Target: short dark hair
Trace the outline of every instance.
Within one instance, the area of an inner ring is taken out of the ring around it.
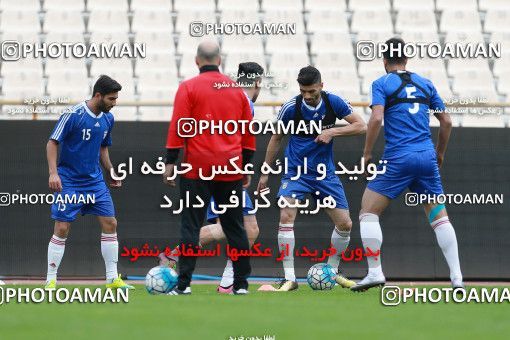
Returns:
[[[318,69],[312,66],[306,66],[300,70],[298,76],[297,81],[300,85],[307,86],[319,83],[321,83],[321,75]]]
[[[94,85],[93,90],[92,96],[93,96],[98,92],[103,96],[107,94],[120,91],[122,87],[119,83],[110,77],[106,75],[100,75],[98,79]]]
[[[387,46],[386,50],[383,54],[384,59],[386,59],[389,64],[400,64],[404,63],[407,59],[404,52],[405,43],[403,39],[397,37],[393,37],[385,42],[386,47]]]
[[[239,64],[238,68],[237,77],[237,81],[240,82],[252,84],[258,79],[261,78],[264,72],[264,68],[259,64],[255,62],[245,62]],[[248,77],[248,75],[256,75],[252,76]]]

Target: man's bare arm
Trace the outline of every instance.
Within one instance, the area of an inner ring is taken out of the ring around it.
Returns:
[[[369,120],[367,129],[364,149],[363,154],[363,158],[364,156],[366,162],[371,161],[373,148],[380,132],[380,129],[382,125],[384,114],[384,106],[380,105],[374,105],[372,108],[372,114]]]
[[[49,173],[49,189],[52,191],[59,192],[62,190],[62,186],[60,178],[58,174],[57,167],[58,147],[58,143],[54,140],[50,139],[47,144],[46,148],[47,158]]]
[[[281,134],[274,134],[271,138],[268,144],[267,148],[264,162],[271,165],[275,159],[281,147],[282,141],[285,135]],[[257,188],[259,192],[267,187],[268,175],[261,174]]]
[[[100,160],[101,164],[105,171],[106,171],[109,173],[111,169],[113,166],[110,159],[108,147],[103,147],[103,145],[100,149]]]
[[[328,144],[333,137],[342,136],[346,136],[359,135],[365,133],[367,128],[366,124],[359,114],[353,113],[343,118],[350,124],[345,126],[337,127],[325,130],[315,139],[315,143]]]
[[[108,147],[104,146],[105,147],[101,146],[100,151],[100,162],[105,171],[107,176],[107,180],[110,186],[110,187],[115,188],[120,187],[122,183],[118,180],[113,179],[111,172],[113,167],[113,166],[110,159]]]
[[[452,128],[452,123],[450,115],[446,112],[441,112],[436,114],[436,118],[439,120],[440,124],[437,144],[436,148],[436,152],[437,156],[438,166],[441,166],[443,162],[446,150],[450,136]]]
[[[265,157],[265,163],[270,164],[272,164],[276,157],[281,147],[282,141],[285,135],[281,134],[276,134],[271,137],[271,138],[268,144]]]

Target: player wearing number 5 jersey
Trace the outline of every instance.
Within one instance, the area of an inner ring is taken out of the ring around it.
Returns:
[[[117,223],[113,203],[108,189],[103,178],[100,163],[106,171],[109,184],[113,188],[121,186],[121,182],[114,180],[111,176],[112,165],[109,156],[108,147],[112,144],[111,135],[114,122],[113,115],[109,112],[116,102],[121,85],[110,77],[102,75],[94,85],[92,98],[73,107],[61,116],[47,142],[47,155],[49,170],[49,189],[55,192],[55,202],[51,208],[51,215],[55,222],[53,235],[48,246],[48,266],[46,288],[52,288],[56,286],[57,271],[64,253],[66,239],[71,225],[78,213],[96,215],[100,223],[102,231],[101,240],[101,251],[105,262],[106,270],[107,288],[133,289],[123,281],[117,273],[118,251],[118,244],[116,230]],[[60,153],[57,167],[57,155],[60,144]]]
[[[372,115],[368,124],[364,154],[365,161],[370,161],[374,145],[384,117],[384,133],[386,144],[383,158],[387,161],[385,173],[378,176],[368,184],[363,196],[360,217],[360,232],[364,247],[379,250],[382,244],[382,234],[379,222],[379,217],[392,200],[397,197],[407,188],[414,193],[436,195],[443,193],[439,169],[443,160],[451,130],[451,120],[440,97],[431,81],[411,72],[405,70],[407,59],[403,54],[404,41],[398,38],[392,38],[386,42],[389,51],[384,54],[384,64],[387,74],[372,83],[371,103]],[[454,288],[463,288],[462,276],[460,268],[456,235],[443,204],[424,204],[423,207],[450,269],[450,277]],[[367,259],[369,268],[368,275],[351,290],[359,291],[385,284],[380,257],[371,257]],[[440,123],[438,142],[435,148],[431,138],[429,123],[429,110],[433,110]]]

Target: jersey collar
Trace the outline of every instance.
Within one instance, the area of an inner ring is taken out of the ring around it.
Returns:
[[[199,72],[201,73],[214,71],[212,72],[219,72],[219,67],[216,65],[205,65],[201,67],[200,66]]]
[[[98,119],[102,117],[103,116],[103,112],[102,112],[98,115],[95,114],[91,111],[90,110],[87,105],[86,101],[82,102],[83,106],[88,114],[92,117],[96,119]]]
[[[321,106],[323,102],[322,97],[321,97],[320,101],[316,107],[311,106],[305,103],[307,102],[303,101],[304,106],[308,109],[312,111],[317,111]]]

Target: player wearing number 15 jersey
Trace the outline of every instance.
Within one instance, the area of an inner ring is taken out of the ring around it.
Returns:
[[[382,234],[379,222],[379,217],[392,200],[397,197],[407,188],[414,194],[438,195],[443,193],[439,169],[443,160],[451,130],[451,120],[440,97],[431,81],[405,69],[407,60],[403,53],[405,44],[402,39],[392,38],[386,42],[387,51],[384,55],[384,66],[387,74],[372,83],[371,105],[372,115],[368,124],[364,154],[365,161],[370,161],[374,145],[384,117],[384,133],[386,144],[383,158],[387,161],[386,172],[369,182],[363,196],[360,215],[360,232],[364,247],[379,250],[382,244]],[[463,288],[462,276],[460,268],[456,235],[450,222],[444,205],[424,202],[418,202],[423,204],[425,212],[450,269],[450,277],[454,288]],[[360,291],[376,286],[384,285],[385,281],[381,265],[381,257],[371,257],[367,259],[369,268],[367,277],[350,289]],[[433,111],[440,124],[438,142],[434,149],[429,124],[429,110]]]
[[[61,116],[47,142],[47,155],[49,170],[49,189],[55,192],[55,202],[51,208],[51,216],[55,220],[54,233],[48,245],[48,266],[46,288],[52,288],[56,286],[57,271],[64,253],[66,239],[71,225],[80,211],[82,215],[89,214],[97,216],[102,229],[101,242],[101,251],[105,262],[106,270],[107,288],[133,289],[123,281],[117,273],[118,251],[118,244],[116,230],[117,223],[113,203],[108,189],[103,178],[100,163],[106,171],[109,184],[113,188],[121,186],[121,182],[113,179],[110,172],[112,167],[107,148],[112,144],[111,135],[114,122],[113,116],[109,111],[116,103],[121,85],[109,77],[102,74],[94,85],[92,98],[73,107]],[[57,167],[57,153],[60,145],[60,153]]]

